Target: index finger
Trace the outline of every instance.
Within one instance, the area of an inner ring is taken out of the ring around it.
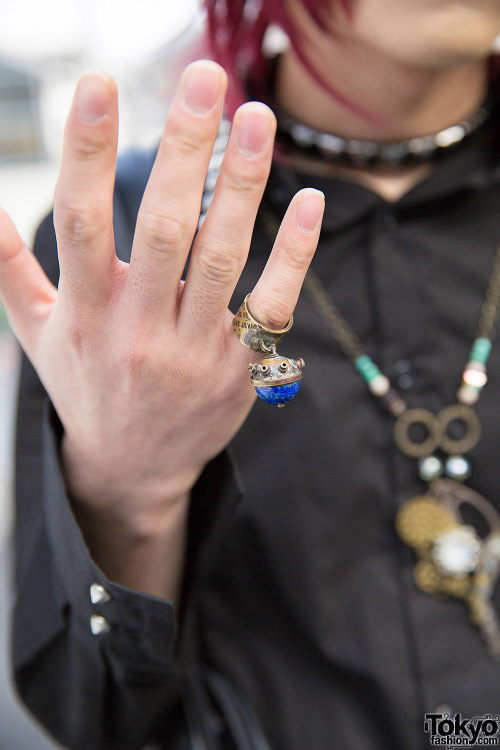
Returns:
[[[201,201],[208,165],[219,126],[227,82],[226,74],[220,66],[211,61],[198,61],[189,66],[184,72],[167,118],[154,166],[140,207],[132,251],[129,282],[138,306],[149,314],[164,317],[175,312],[178,286],[199,218]]]

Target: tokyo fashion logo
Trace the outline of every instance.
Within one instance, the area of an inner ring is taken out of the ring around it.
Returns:
[[[424,730],[429,736],[429,742],[431,746],[438,746],[450,748],[463,747],[473,747],[496,746],[500,745],[500,716],[488,714],[480,717],[468,718],[462,718],[461,714],[430,713],[425,715]]]

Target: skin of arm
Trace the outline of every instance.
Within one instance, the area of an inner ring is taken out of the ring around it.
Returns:
[[[139,212],[130,264],[119,262],[114,251],[112,208],[118,121],[116,84],[107,74],[89,73],[80,79],[65,130],[62,161],[55,195],[54,216],[60,267],[59,289],[52,286],[6,214],[0,213],[0,294],[13,328],[50,397],[64,429],[61,451],[67,489],[93,558],[109,578],[121,585],[176,601],[183,568],[190,491],[206,464],[225,447],[247,416],[255,398],[246,367],[254,356],[233,335],[228,304],[245,263],[257,210],[266,182],[272,157],[275,117],[265,105],[250,102],[238,110],[212,205],[193,246],[186,282],[179,282],[195,234],[207,167],[220,121],[226,86],[225,72],[214,62],[200,61],[185,69],[168,115],[155,162]],[[251,310],[266,326],[281,327],[291,315],[318,238],[324,200],[321,192],[306,189],[293,198],[264,272],[251,294]]]
[[[197,226],[204,181],[223,106],[227,77],[218,65],[202,60],[185,70],[168,116],[153,170],[140,208],[130,264],[120,263],[113,249],[112,208],[118,125],[116,85],[104,74],[88,74],[80,80],[66,126],[62,162],[55,198],[54,215],[61,273],[58,291],[50,284],[5,213],[0,213],[0,294],[14,330],[50,396],[64,428],[62,455],[68,489],[91,552],[106,574],[118,583],[174,600],[178,597],[185,551],[185,537],[190,491],[206,464],[225,447],[243,423],[255,399],[246,368],[252,356],[234,337],[227,307],[246,260],[256,213],[265,187],[272,156],[275,119],[268,107],[250,102],[238,109],[211,208],[194,244],[185,285],[179,282]],[[339,103],[304,69],[291,48],[283,55],[277,75],[277,101],[300,121],[341,135],[373,139],[406,138],[441,129],[467,114],[482,100],[487,82],[486,62],[495,33],[500,29],[500,7],[495,0],[466,0],[458,5],[447,0],[355,0],[350,14],[332,13],[332,33],[316,28],[298,0],[289,0],[289,8],[303,33],[305,52],[326,78],[375,115],[367,120]],[[305,189],[292,199],[268,262],[250,297],[251,313],[266,326],[280,329],[290,317],[318,239],[324,200],[320,192]],[[369,175],[360,170],[342,177],[364,181],[372,189],[397,197],[425,173],[391,186],[392,175]]]

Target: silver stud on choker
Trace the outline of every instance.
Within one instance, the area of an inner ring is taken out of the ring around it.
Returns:
[[[438,152],[456,145],[472,134],[485,122],[489,115],[489,108],[485,104],[468,117],[436,133],[399,141],[380,142],[353,138],[345,138],[326,132],[319,131],[296,120],[278,108],[275,108],[278,122],[278,142],[285,152],[299,151],[305,155],[356,167],[375,166],[398,166],[403,164],[423,162],[433,158]]]

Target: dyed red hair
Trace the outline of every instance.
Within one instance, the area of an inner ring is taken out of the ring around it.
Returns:
[[[314,79],[337,100],[362,117],[380,124],[380,118],[345,96],[322,78],[321,72],[313,66],[304,51],[300,32],[288,11],[286,0],[202,0],[207,11],[208,31],[208,41],[212,57],[224,67],[229,77],[229,88],[226,103],[228,116],[232,116],[237,107],[248,99],[250,89],[252,96],[264,98],[268,91],[270,62],[264,55],[262,47],[265,33],[270,25],[275,24],[286,32],[297,56]],[[316,25],[323,31],[327,30],[327,18],[331,19],[333,2],[350,17],[351,13],[350,0],[298,0]],[[490,80],[497,82],[500,77],[500,54],[495,54],[490,59]],[[332,33],[330,21],[328,33]]]
[[[300,31],[294,24],[283,0],[203,0],[207,11],[209,45],[213,58],[225,68],[229,77],[229,88],[227,102],[228,114],[232,115],[236,109],[248,96],[245,87],[250,85],[252,92],[260,96],[265,92],[269,71],[269,61],[264,57],[262,48],[264,36],[269,26],[275,23],[285,31],[299,58],[314,78],[339,100],[351,108],[357,109],[353,104],[322,80],[320,74],[313,68],[305,55],[301,44]],[[325,19],[331,12],[332,0],[299,0],[312,19],[321,29],[325,29]],[[349,0],[337,0],[338,5],[349,15]]]

